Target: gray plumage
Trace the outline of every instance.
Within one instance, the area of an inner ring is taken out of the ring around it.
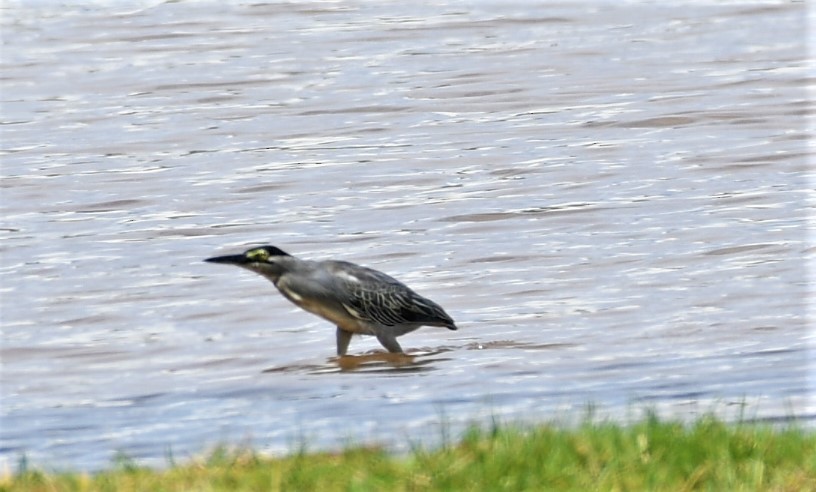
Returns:
[[[445,327],[452,330],[458,329],[453,320],[439,305],[415,292],[394,278],[376,270],[343,261],[311,261],[298,259],[273,246],[265,246],[248,250],[242,254],[209,258],[204,261],[237,265],[262,275],[271,281],[285,297],[298,306],[337,325],[337,355],[345,355],[352,335],[356,333],[374,335],[389,352],[403,352],[395,338],[425,325]]]

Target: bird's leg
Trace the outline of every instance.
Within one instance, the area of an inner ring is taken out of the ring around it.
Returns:
[[[394,353],[403,353],[402,349],[395,337],[389,334],[380,333],[376,335],[376,336],[381,345],[386,348],[389,352]]]
[[[337,356],[344,356],[346,353],[353,334],[350,332],[344,330],[338,326],[336,332]]]

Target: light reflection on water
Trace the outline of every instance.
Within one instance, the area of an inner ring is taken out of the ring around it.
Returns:
[[[761,418],[812,417],[808,380],[806,259],[813,255],[805,234],[808,186],[806,166],[804,5],[780,3],[757,9],[743,6],[564,5],[516,8],[482,1],[468,10],[444,4],[432,16],[421,6],[305,3],[231,6],[167,3],[139,9],[12,7],[3,18],[4,42],[2,236],[2,463],[11,463],[24,452],[36,463],[96,470],[120,450],[147,464],[163,465],[168,449],[179,458],[219,442],[250,441],[262,450],[287,451],[300,437],[320,447],[370,439],[404,449],[406,442],[438,439],[443,420],[454,429],[480,419],[549,419],[581,414],[589,403],[622,420],[643,404],[683,417],[714,408],[731,418],[748,404],[747,415]],[[266,281],[244,272],[214,269],[201,259],[267,241],[305,258],[343,258],[386,271],[443,305],[461,328],[457,333],[427,327],[403,337],[407,360],[381,354],[375,339],[354,339],[351,358],[334,359],[334,328],[287,304]],[[782,32],[766,25],[795,26]]]

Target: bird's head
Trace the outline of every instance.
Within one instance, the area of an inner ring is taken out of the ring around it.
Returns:
[[[264,276],[275,283],[281,275],[287,271],[288,262],[292,259],[291,255],[274,246],[262,246],[250,249],[241,254],[235,255],[218,256],[205,259],[204,261],[213,263],[232,264],[252,271]]]

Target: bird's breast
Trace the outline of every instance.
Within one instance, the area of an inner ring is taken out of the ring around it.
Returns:
[[[321,302],[319,300],[307,297],[295,291],[283,282],[279,282],[277,286],[280,292],[290,301],[304,310],[331,322],[349,332],[365,334],[374,334],[373,328],[366,323],[352,316],[344,309],[340,305],[337,309],[330,303]]]

